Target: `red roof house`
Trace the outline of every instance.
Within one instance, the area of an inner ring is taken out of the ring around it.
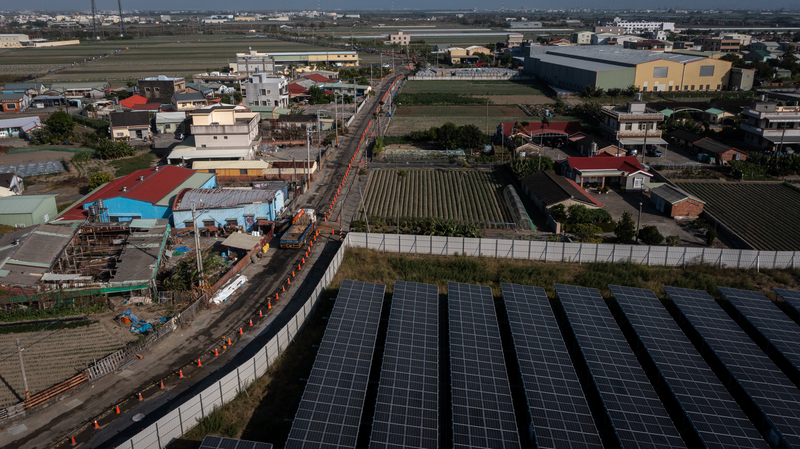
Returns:
[[[619,185],[629,190],[641,190],[644,184],[654,176],[645,169],[634,156],[627,156],[615,157],[611,155],[599,155],[595,157],[568,157],[562,164],[562,172],[566,178],[571,179],[582,187],[587,183],[597,184],[601,187],[605,186],[607,177],[610,183]]]
[[[512,138],[518,134],[529,136],[538,136],[543,133],[545,137],[567,137],[582,130],[580,123],[576,121],[558,122],[552,122],[542,127],[541,121],[533,121],[523,128],[515,127],[515,123],[511,122],[503,122],[498,127],[498,133],[500,132],[508,138]]]
[[[313,74],[304,75],[304,77],[313,81],[320,83],[331,83],[335,81],[332,79],[317,73],[313,73]]]
[[[53,222],[85,221],[89,216],[90,206],[98,205],[98,201],[102,200],[103,209],[97,213],[104,216],[104,220],[113,222],[126,221],[137,218],[146,219],[158,219],[171,217],[171,202],[180,190],[187,188],[214,188],[216,184],[215,174],[199,173],[189,169],[168,165],[135,171],[129,175],[117,178],[98,188],[59,215]]]
[[[141,104],[145,104],[149,101],[144,97],[137,94],[120,101],[119,104],[124,107],[129,109],[133,109],[137,105]]]
[[[308,90],[304,87],[303,86],[296,83],[290,83],[288,86],[288,91],[290,96],[294,96],[306,94],[308,93]]]

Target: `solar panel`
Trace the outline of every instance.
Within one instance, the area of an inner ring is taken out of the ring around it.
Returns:
[[[453,448],[521,448],[515,417],[492,293],[489,287],[448,282],[448,295],[453,433]]]
[[[800,315],[800,292],[786,289],[772,288],[785,302],[794,312],[793,320]]]
[[[719,287],[721,293],[730,302],[764,339],[768,341],[771,350],[777,351],[791,378],[797,379],[800,375],[800,327],[785,314],[772,304],[766,296],[759,292]]]
[[[769,447],[741,409],[672,318],[651,290],[609,285],[609,289],[638,337],[640,345],[646,349],[647,355],[658,369],[660,376],[668,383],[670,393],[676,398],[707,448],[765,448]]]
[[[401,281],[395,281],[394,289],[381,370],[380,382],[370,441],[370,448],[429,448],[434,449],[438,447],[439,339],[438,286]]]
[[[385,285],[344,280],[341,286],[302,398],[299,406],[285,447],[289,449],[298,448],[353,448],[356,444],[366,392],[385,289]]]
[[[272,449],[272,444],[267,443],[257,442],[212,436],[205,436],[199,449]]]
[[[568,321],[589,369],[589,374],[601,397],[621,445],[625,447],[672,448],[686,447],[663,405],[656,394],[600,294],[596,289],[556,284],[556,291],[566,313]]]
[[[756,407],[772,431],[773,436],[768,438],[780,439],[779,431],[791,447],[800,447],[800,405],[800,392],[748,336],[736,324],[713,299],[707,292],[671,287],[664,287],[671,300],[678,306],[679,312],[699,334],[707,346],[713,350],[712,356],[717,357]]]
[[[548,448],[575,447],[601,449],[603,446],[576,373],[544,289],[536,287],[502,283],[501,287],[518,362],[531,416],[536,446],[541,449]]]

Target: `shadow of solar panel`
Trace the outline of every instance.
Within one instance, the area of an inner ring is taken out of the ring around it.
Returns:
[[[272,449],[272,444],[266,443],[243,440],[213,436],[205,436],[199,449]]]
[[[536,287],[502,283],[501,287],[510,327],[534,430],[536,446],[541,449],[566,447],[603,448],[602,443],[588,405],[544,289]]]
[[[555,284],[557,295],[566,313],[568,321],[580,347],[580,351],[589,369],[591,378],[601,396],[616,433],[623,447],[674,448],[686,446],[634,355],[599,292],[595,289]]]
[[[438,447],[439,353],[439,339],[438,286],[401,281],[395,281],[380,378],[380,382],[369,448],[426,448],[434,449]]]
[[[759,292],[719,287],[718,289],[729,302],[764,340],[768,341],[770,350],[778,351],[778,356],[790,378],[795,380],[795,386],[800,378],[800,327],[765,296]]]
[[[786,310],[786,313],[789,314],[796,323],[800,323],[800,291],[797,291],[785,289],[773,288],[773,289],[784,301],[789,310]]]
[[[521,447],[515,416],[491,289],[488,287],[448,282],[448,296],[453,428],[453,448],[517,448]]]
[[[714,352],[708,356],[716,357],[746,394],[772,429],[772,434],[766,436],[767,441],[774,442],[781,438],[792,447],[800,447],[800,396],[800,392],[748,336],[724,311],[707,292],[673,287],[663,287],[669,297],[677,307],[679,313]]]
[[[289,449],[296,448],[355,448],[383,301],[385,289],[384,285],[345,280],[340,288],[338,296],[330,317],[285,447]]]
[[[707,448],[769,448],[766,442],[672,318],[651,290],[609,285],[610,290],[624,315],[633,328],[640,342],[668,385],[670,391],[680,404]]]

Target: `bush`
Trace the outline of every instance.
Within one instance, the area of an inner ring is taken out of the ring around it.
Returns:
[[[98,172],[91,175],[89,182],[89,189],[93,190],[102,185],[113,180],[113,176],[111,174],[104,172]]]
[[[564,222],[567,220],[566,207],[562,204],[558,204],[552,208],[551,207],[550,214],[556,222]]]
[[[573,204],[567,208],[567,219],[568,223],[575,224],[587,224],[593,222],[593,215],[591,210],[586,207],[582,205]]]
[[[639,239],[647,245],[657,245],[661,244],[664,240],[664,236],[660,233],[657,227],[652,225],[647,225],[642,228],[639,232]]]
[[[674,236],[670,236],[666,237],[666,242],[668,246],[677,246],[681,244],[681,238],[676,235],[672,235]]]
[[[97,141],[95,154],[102,159],[115,159],[128,156],[132,156],[135,154],[135,150],[131,147],[129,143],[124,141],[113,142],[105,138],[101,138]]]
[[[86,162],[90,161],[92,156],[90,152],[85,150],[80,150],[75,153],[71,159],[72,164],[73,163],[79,163]]]
[[[598,226],[591,224],[577,224],[572,226],[572,232],[577,236],[580,241],[585,241],[596,238],[596,236],[602,233],[602,230]]]
[[[707,246],[711,247],[716,239],[717,239],[717,231],[713,229],[709,229],[706,233],[706,240]]]

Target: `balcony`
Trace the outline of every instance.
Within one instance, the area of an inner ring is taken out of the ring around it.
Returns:
[[[782,135],[784,138],[793,137],[800,137],[800,128],[790,129],[765,129],[742,123],[740,127],[743,131],[772,140],[777,139],[781,140]]]

